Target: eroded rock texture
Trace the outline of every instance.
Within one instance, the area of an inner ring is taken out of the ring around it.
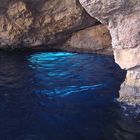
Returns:
[[[96,18],[104,24],[108,25],[108,28],[110,31],[112,39],[112,45],[114,50],[114,54],[116,62],[124,69],[128,70],[125,82],[124,83],[121,88],[120,93],[120,99],[123,101],[135,102],[139,102],[140,104],[140,0],[80,0],[80,2],[87,11],[92,17]]]
[[[4,11],[4,15],[3,13],[1,13],[0,18],[0,46],[2,46],[15,45],[19,43],[20,39],[24,34],[28,32],[28,30],[32,24],[33,23],[33,19],[32,14],[27,8],[26,4],[22,2],[18,2],[14,3],[13,2],[8,4],[8,8]],[[3,10],[5,10],[3,7],[2,8]],[[3,6],[5,6],[4,4]]]
[[[55,47],[67,49],[68,48],[62,47],[66,44],[65,42],[75,33],[85,29],[85,33],[88,34],[90,31],[86,29],[92,26],[100,24],[99,21],[98,21],[87,14],[84,9],[80,4],[78,0],[23,0],[0,0],[0,47],[3,48],[23,48],[25,47],[38,48],[38,46],[49,47]],[[93,50],[93,51],[96,50],[96,43],[94,47],[92,44]],[[108,43],[109,45],[110,43],[110,39]],[[93,32],[92,29],[90,34]],[[87,47],[91,47],[89,46],[84,46]],[[100,39],[102,39],[101,36]],[[74,46],[71,47],[74,48]]]
[[[123,101],[127,101],[129,103],[135,103],[133,104],[137,103],[140,104],[140,67],[138,67],[131,70],[128,70],[125,82],[121,85],[120,95],[120,99],[118,100]]]
[[[63,47],[65,49],[72,51],[88,52],[100,53],[101,54],[112,55],[113,53],[112,51],[111,38],[110,34],[106,26],[104,25],[96,25],[77,32],[72,34],[72,35],[66,42]]]
[[[15,47],[20,45],[18,44],[22,44],[24,46],[34,46],[59,43],[59,41],[63,41],[64,39],[68,37],[67,31],[68,32],[73,32],[82,28],[96,24],[98,22],[94,19],[92,19],[88,16],[80,5],[77,1],[78,0],[69,0],[71,1],[63,0],[34,0],[30,1],[26,0],[19,1],[21,0],[11,0],[3,1],[5,0],[0,0],[0,37],[1,47],[9,46],[13,46]],[[87,18],[88,22],[89,20],[89,25],[87,25],[83,22],[83,18]]]

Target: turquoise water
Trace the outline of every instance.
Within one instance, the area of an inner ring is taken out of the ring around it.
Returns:
[[[125,72],[120,69],[114,62],[113,57],[97,55],[60,52],[40,52],[26,53],[22,52],[18,53],[2,53],[0,55],[0,140],[139,140],[140,135],[139,114],[139,110],[125,105],[119,104],[116,100],[120,85],[125,77]]]

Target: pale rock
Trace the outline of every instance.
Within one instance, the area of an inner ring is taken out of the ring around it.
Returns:
[[[64,49],[65,48],[69,50],[80,51],[94,52],[108,55],[112,55],[113,53],[111,47],[111,37],[107,28],[105,25],[95,25],[97,26],[90,27],[82,30],[78,32],[72,34],[72,35],[67,41],[64,45]]]
[[[140,64],[140,0],[79,0],[82,5],[89,14],[93,17],[97,19],[102,22],[102,23],[107,25],[111,35],[112,39],[112,44],[114,52],[115,60],[121,67],[122,68],[128,70],[125,82],[122,84],[120,92],[120,98],[124,101],[137,102],[137,100],[140,104],[139,100],[140,96],[140,82],[138,78],[140,75],[140,68],[139,70]],[[133,74],[131,73],[134,72]]]

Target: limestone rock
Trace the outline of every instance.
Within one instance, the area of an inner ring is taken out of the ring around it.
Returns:
[[[93,19],[87,14],[79,3],[78,0],[44,0],[46,1],[42,1],[42,4],[40,4],[41,2],[38,5],[43,5],[40,8],[40,10],[36,11],[35,16],[35,22],[33,27],[29,35],[30,35],[29,40],[29,45],[32,46],[37,45],[39,44],[35,42],[40,42],[40,46],[41,44],[48,45],[53,45],[62,44],[71,34],[72,33],[84,28],[94,25],[98,24],[99,23],[97,20]],[[34,32],[37,35],[35,36],[34,37]],[[84,19],[88,20],[87,21],[86,23]]]
[[[136,68],[133,68],[135,69],[129,70],[128,69],[127,74],[125,82],[121,85],[120,94],[119,102],[120,101],[125,102],[127,101],[129,103],[136,104],[140,104],[140,74],[139,70],[140,72],[140,67]]]
[[[18,42],[23,35],[24,34],[27,32],[31,25],[33,21],[32,13],[28,10],[26,4],[22,2],[17,2],[15,3],[10,3],[7,10],[5,14],[1,15],[0,16],[0,46],[14,45],[18,44]]]
[[[140,65],[140,48],[138,47],[130,49],[115,49],[114,51],[114,55],[116,62],[122,67],[120,68],[127,69],[133,69],[131,68],[136,67]]]
[[[62,43],[74,32],[81,30],[81,29],[89,27],[93,25],[99,24],[99,22],[88,15],[79,3],[78,0],[23,0],[0,0],[0,47],[15,47],[13,48],[20,47],[33,47],[41,45],[54,45]]]
[[[107,25],[111,35],[112,39],[112,45],[114,50],[115,60],[121,67],[122,68],[128,70],[126,78],[126,80],[122,86],[120,93],[121,93],[121,99],[124,95],[125,98],[126,96],[129,98],[131,93],[131,98],[132,100],[132,96],[134,100],[139,99],[140,95],[140,92],[139,87],[140,87],[138,79],[135,79],[135,70],[137,69],[137,75],[140,75],[140,68],[139,70],[140,64],[140,13],[140,0],[79,0],[80,2],[86,10],[92,17],[96,18],[103,23]],[[130,76],[130,71],[134,73]],[[127,89],[128,86],[128,91]]]
[[[110,36],[106,28],[101,26],[93,28],[91,27],[101,23],[87,14],[83,7],[80,4],[78,0],[19,0],[0,0],[0,47],[3,48],[23,48],[27,47],[36,48],[40,48],[40,46],[51,48],[56,48],[66,50],[75,50],[79,49],[79,51],[88,51],[104,53],[111,54],[112,48],[111,50]]]
[[[65,48],[68,50],[80,51],[95,52],[105,54],[111,55],[113,54],[112,50],[111,39],[109,32],[106,26],[104,25],[98,25],[96,26],[90,27],[82,30],[78,32],[72,34],[72,35],[67,41],[64,45],[64,49]]]
[[[102,23],[107,24],[111,34],[112,40],[112,44],[115,51],[115,59],[122,68],[128,69],[136,66],[140,64],[139,58],[140,38],[139,28],[140,26],[140,0],[107,0],[109,1],[103,0],[80,0],[80,2],[91,16],[96,18],[102,22]],[[129,59],[131,64],[127,63],[127,59]],[[127,56],[131,57],[130,60]],[[138,57],[138,59],[135,58]]]

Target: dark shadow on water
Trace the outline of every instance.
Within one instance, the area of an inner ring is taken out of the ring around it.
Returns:
[[[43,52],[27,53],[0,53],[0,140],[74,140],[136,140],[139,136],[139,124],[137,119],[127,116],[123,109],[115,100],[118,96],[118,92],[121,84],[125,77],[125,72],[120,69],[114,62],[113,58],[108,56],[84,54],[57,52]]]

